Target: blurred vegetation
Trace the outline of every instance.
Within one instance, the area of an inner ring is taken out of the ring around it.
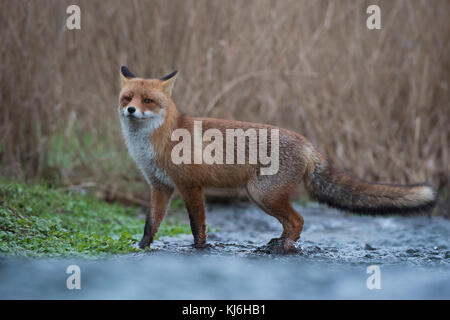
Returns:
[[[142,251],[134,246],[141,238],[144,226],[144,220],[138,217],[136,208],[107,203],[76,193],[69,193],[42,185],[29,186],[25,184],[0,180],[0,255],[7,255],[37,257],[43,256],[58,257],[98,257],[121,253],[130,253]],[[189,226],[172,217],[162,223],[155,238],[191,233]]]
[[[159,77],[175,69],[180,70],[173,98],[181,111],[196,116],[208,116],[274,124],[293,130],[307,137],[339,167],[367,180],[390,183],[411,183],[428,181],[441,190],[448,189],[450,166],[450,2],[446,0],[424,1],[372,1],[244,0],[222,1],[193,0],[109,1],[91,0],[77,1],[81,9],[81,30],[70,31],[65,28],[67,6],[73,2],[64,0],[20,1],[0,0],[0,36],[1,42],[0,103],[2,114],[0,125],[0,174],[5,177],[39,181],[44,180],[51,185],[90,190],[99,198],[141,205],[148,203],[148,188],[125,148],[116,111],[119,87],[119,65],[126,64],[139,76]],[[366,29],[366,9],[369,4],[379,4],[382,14],[382,30]]]

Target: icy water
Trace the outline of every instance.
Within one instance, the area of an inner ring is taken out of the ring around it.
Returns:
[[[248,203],[230,206],[208,206],[208,224],[221,230],[209,234],[210,247],[203,250],[192,249],[192,235],[159,239],[153,244],[151,250],[142,254],[122,256],[104,260],[0,260],[0,298],[54,299],[246,299],[450,299],[450,221],[439,218],[417,217],[366,217],[351,215],[314,204],[296,207],[305,217],[304,231],[298,245],[299,252],[291,255],[268,255],[258,250],[272,238],[281,235],[281,227],[276,220]],[[68,290],[66,286],[66,267],[75,264],[81,268],[81,290]],[[376,264],[380,269],[380,289],[368,290],[366,283],[368,278],[367,267]]]

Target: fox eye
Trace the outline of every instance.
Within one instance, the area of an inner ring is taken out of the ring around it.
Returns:
[[[133,99],[129,96],[125,96],[124,99],[125,101],[129,102]]]
[[[147,98],[148,99],[144,99],[143,101],[145,104],[149,104],[153,102],[152,100]]]

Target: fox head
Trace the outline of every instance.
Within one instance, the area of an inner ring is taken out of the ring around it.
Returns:
[[[121,73],[122,86],[119,97],[119,116],[131,121],[140,122],[147,122],[151,121],[160,123],[164,122],[164,118],[170,109],[175,107],[171,99],[172,91],[176,77],[177,70],[164,77],[159,79],[148,79],[136,77],[126,66],[121,66]]]

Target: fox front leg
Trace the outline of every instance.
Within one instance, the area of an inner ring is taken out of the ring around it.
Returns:
[[[202,248],[206,247],[206,223],[205,206],[203,198],[202,187],[194,187],[187,190],[180,191],[181,194],[186,206],[189,215],[190,223],[191,228],[194,239],[194,246],[197,248]]]
[[[151,186],[151,208],[149,213],[146,217],[146,220],[144,230],[144,234],[139,244],[139,248],[144,248],[150,245],[153,241],[153,240],[164,217],[174,189],[163,187],[157,187]]]

